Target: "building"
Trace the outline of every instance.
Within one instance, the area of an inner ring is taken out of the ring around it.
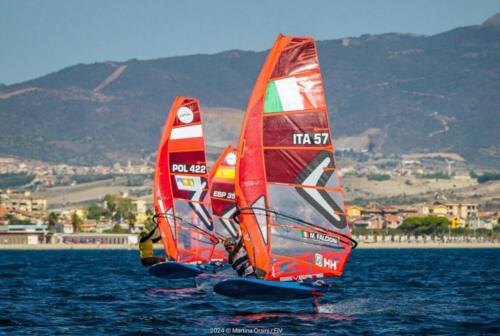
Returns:
[[[91,220],[87,219],[82,225],[81,223],[80,230],[83,234],[84,233],[96,232],[97,226],[97,221],[95,220]]]
[[[417,214],[419,212],[412,207],[408,206],[389,207],[376,204],[371,204],[364,208],[357,206],[351,206],[347,207],[346,212],[348,218],[353,227],[371,229],[384,229],[388,228],[395,229],[401,225],[406,217]]]
[[[57,223],[55,227],[55,231],[58,233],[70,234],[73,233],[74,230],[72,224],[68,222],[63,221],[58,223]]]
[[[431,205],[423,205],[421,208],[421,213],[424,215],[430,215],[441,216],[451,218],[459,218],[463,220],[479,217],[479,208],[477,203],[473,203],[441,202],[435,202]]]
[[[367,218],[359,218],[352,220],[350,223],[353,229],[368,229],[371,223]]]
[[[132,205],[136,215],[138,215],[145,214],[147,210],[146,200],[140,199],[134,199],[136,200],[132,200]]]
[[[112,221],[110,220],[108,221],[98,221],[96,227],[95,232],[100,233],[102,233],[109,230],[112,230],[114,225]]]
[[[500,225],[500,216],[498,212],[495,212],[483,211],[481,212],[480,212],[478,217],[469,220],[469,228],[474,229],[484,229],[493,230],[495,227]]]
[[[0,228],[0,245],[25,244],[37,244],[44,243],[46,239],[47,233],[47,225],[2,225]]]
[[[125,245],[133,245],[138,244],[138,236],[134,234],[109,234],[87,233],[79,233],[77,234],[59,234],[53,238],[57,243],[66,244],[102,244]]]
[[[361,217],[363,209],[361,207],[354,205],[352,206],[347,206],[346,209],[346,214],[349,220],[352,220]]]
[[[384,224],[385,228],[395,229],[397,228],[403,223],[404,217],[398,214],[388,214],[384,216]]]
[[[462,219],[475,218],[479,217],[478,204],[476,203],[447,203],[445,204],[448,210],[448,214],[449,216],[458,217]]]
[[[28,212],[41,213],[45,213],[47,210],[47,199],[36,198],[32,197],[30,192],[19,193],[15,193],[8,191],[0,195],[0,204],[5,207],[9,208],[12,210],[19,210]]]
[[[431,215],[444,217],[448,217],[448,209],[446,205],[440,203],[436,203],[430,206],[426,205],[422,206],[422,210],[421,211],[423,215]]]
[[[354,228],[373,229],[377,230],[378,229],[383,229],[384,227],[384,221],[382,216],[380,215],[375,215],[371,214],[373,215],[367,215],[360,217],[356,219],[351,222],[353,227]]]

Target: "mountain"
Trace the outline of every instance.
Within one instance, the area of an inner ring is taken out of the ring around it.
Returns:
[[[499,27],[500,25],[500,13],[498,13],[489,18],[484,22],[483,22],[482,26],[494,26]]]
[[[458,153],[470,161],[500,165],[500,124],[500,13],[479,25],[459,28],[432,36],[396,33],[371,35],[318,42],[319,53],[334,134],[341,145],[343,138],[352,145],[358,138],[369,150],[386,153],[401,153],[435,151]],[[0,154],[76,164],[91,164],[138,158],[155,151],[166,114],[175,95],[199,97],[206,116],[207,144],[218,147],[229,141],[235,142],[239,131],[242,114],[267,52],[232,50],[212,55],[196,55],[148,60],[135,60],[75,65],[30,81],[0,87]]]

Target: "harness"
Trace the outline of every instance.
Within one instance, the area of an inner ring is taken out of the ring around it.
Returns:
[[[254,270],[252,266],[249,261],[248,255],[246,251],[243,247],[242,241],[241,239],[235,248],[235,252],[230,256],[230,262],[233,268],[239,276],[245,277],[250,275],[254,273]]]

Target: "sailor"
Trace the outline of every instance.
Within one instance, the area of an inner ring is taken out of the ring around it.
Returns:
[[[227,238],[223,243],[225,248],[229,255],[228,260],[232,267],[237,273],[241,277],[257,277],[253,268],[249,261],[248,255],[243,245],[243,237],[237,242],[232,238]]]
[[[148,230],[144,228],[139,234],[140,238],[139,244],[140,256],[142,265],[147,267],[165,261],[167,258],[163,257],[154,256],[154,243],[158,242],[161,238],[158,226],[155,226],[155,228],[148,232]]]

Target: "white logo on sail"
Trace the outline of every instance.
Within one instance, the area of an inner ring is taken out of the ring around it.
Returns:
[[[226,156],[225,161],[228,165],[234,166],[236,163],[236,156],[235,154],[231,152],[232,153],[230,153]]]
[[[315,265],[321,267],[329,268],[332,269],[337,270],[337,260],[333,260],[325,257],[324,258],[322,254],[316,253],[315,256]]]
[[[194,117],[194,115],[192,111],[187,107],[182,107],[178,109],[177,114],[178,119],[183,123],[190,123],[193,121]]]

